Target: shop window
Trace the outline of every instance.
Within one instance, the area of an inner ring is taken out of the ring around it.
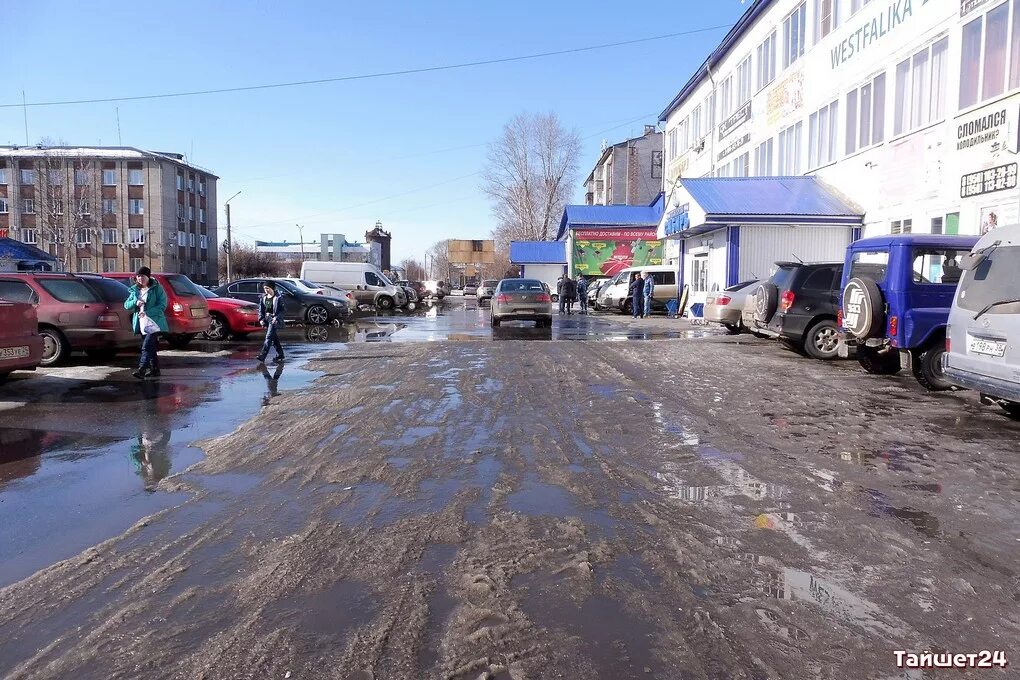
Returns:
[[[884,139],[885,85],[885,72],[847,94],[846,131],[846,151],[848,155],[874,144],[881,143]]]
[[[809,116],[809,168],[816,168],[829,163],[835,160],[837,144],[838,116],[838,99]]]

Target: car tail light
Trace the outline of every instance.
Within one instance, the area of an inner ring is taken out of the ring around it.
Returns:
[[[731,297],[723,295],[715,298],[715,304],[723,306],[727,305],[731,302]]]
[[[898,333],[898,316],[891,316],[888,323],[888,336],[891,338],[895,338]]]
[[[790,310],[794,303],[795,295],[792,291],[788,290],[782,294],[781,298],[780,309],[782,312],[786,312]]]
[[[837,312],[837,329],[843,329],[843,313],[842,308],[839,308]]]
[[[551,303],[551,295],[544,293],[537,296],[537,301],[543,303]]]
[[[98,326],[101,328],[115,329],[120,327],[121,318],[117,314],[110,313],[106,314],[98,315],[97,322]]]
[[[510,297],[505,294],[500,294],[497,298],[497,304],[508,304],[510,301]],[[549,295],[542,294],[546,297]]]
[[[174,302],[172,305],[172,309],[173,313],[178,314],[183,313],[184,309],[184,305],[178,302]]]

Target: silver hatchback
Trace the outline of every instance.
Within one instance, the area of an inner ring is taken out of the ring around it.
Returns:
[[[492,298],[490,317],[491,327],[498,327],[502,321],[535,321],[537,327],[552,327],[552,299],[541,281],[532,279],[503,279],[497,285]]]

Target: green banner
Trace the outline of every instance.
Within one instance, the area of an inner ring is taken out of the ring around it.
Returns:
[[[575,240],[573,250],[573,272],[589,276],[610,277],[627,268],[657,265],[661,265],[663,260],[663,246],[660,240]]]

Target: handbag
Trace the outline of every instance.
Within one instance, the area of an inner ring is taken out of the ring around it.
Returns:
[[[143,316],[141,324],[141,333],[144,335],[149,335],[160,332],[160,327],[151,317]]]

